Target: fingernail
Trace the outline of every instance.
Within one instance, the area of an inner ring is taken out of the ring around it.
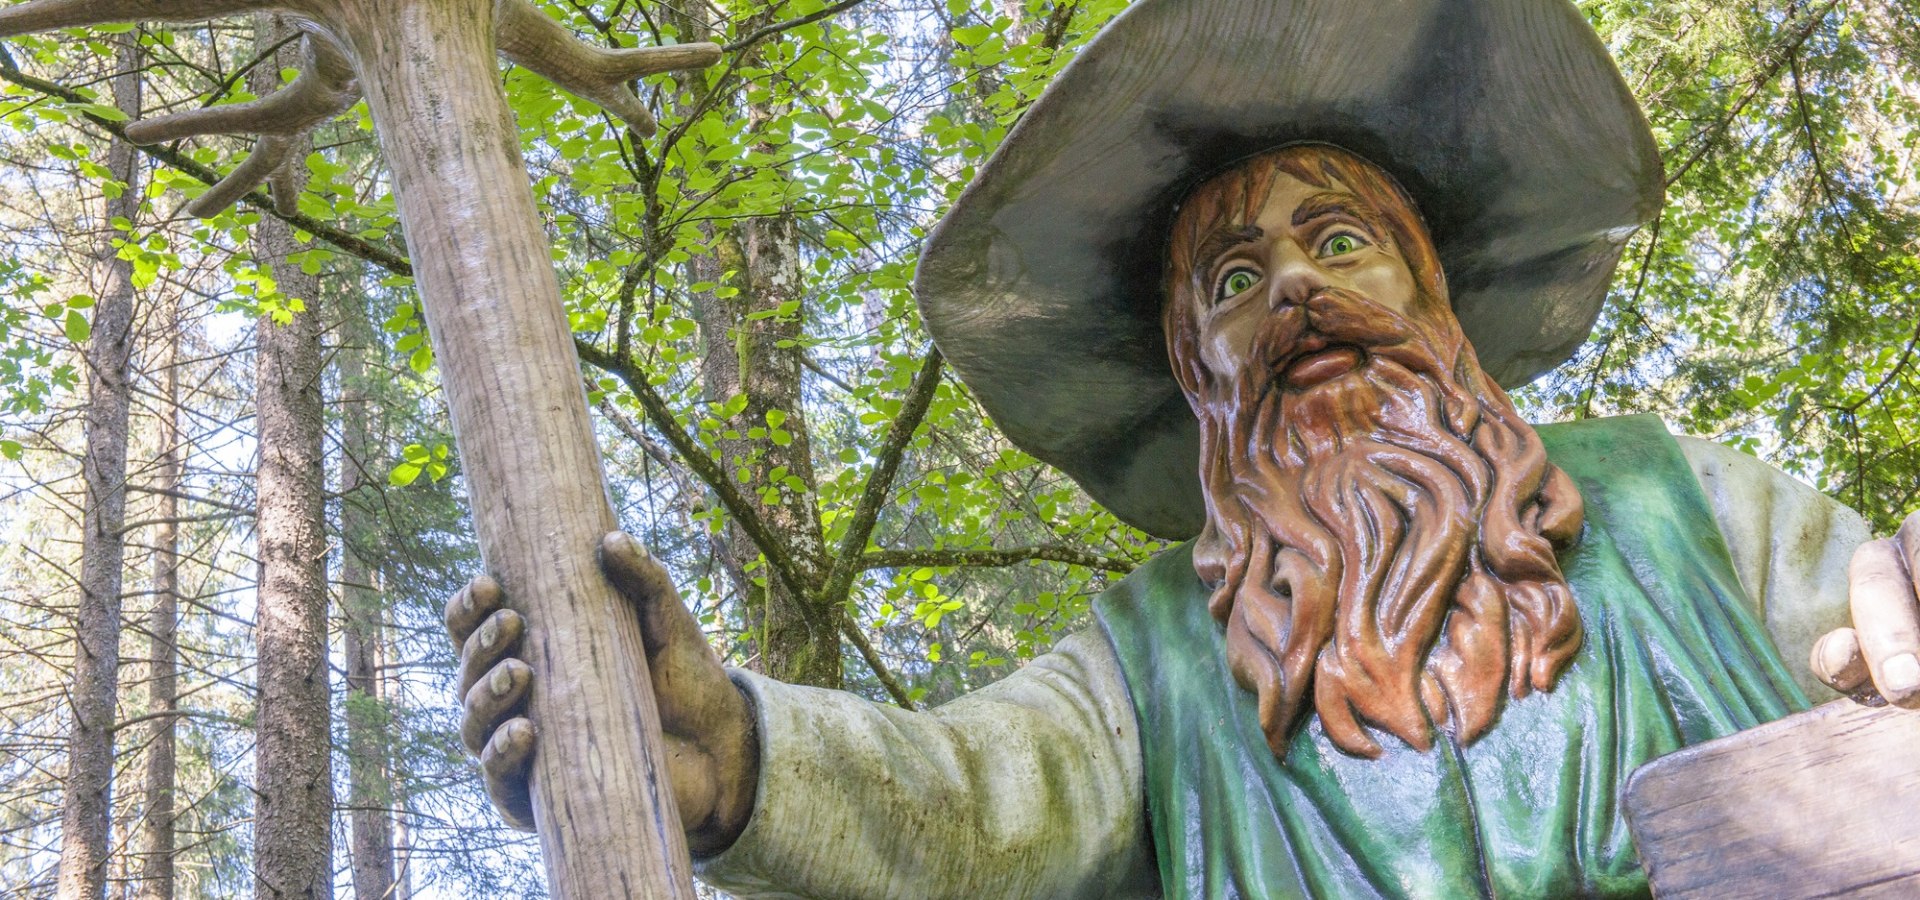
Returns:
[[[1836,676],[1849,661],[1845,646],[1841,646],[1834,633],[1830,633],[1821,637],[1817,644],[1814,655],[1816,667],[1824,677]]]
[[[512,688],[514,680],[509,667],[504,665],[495,668],[489,679],[489,689],[496,699],[506,697]]]
[[[483,648],[491,648],[499,637],[499,629],[496,618],[489,618],[480,629],[480,643]]]
[[[1891,658],[1882,666],[1883,688],[1888,693],[1904,695],[1920,688],[1920,659],[1913,654],[1909,653]]]
[[[509,745],[523,745],[532,739],[533,735],[530,724],[525,719],[519,719],[512,722],[505,728],[501,730],[502,739]]]

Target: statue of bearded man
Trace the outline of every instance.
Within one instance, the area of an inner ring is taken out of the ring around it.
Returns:
[[[1320,720],[1341,750],[1372,758],[1383,752],[1362,721],[1426,751],[1436,724],[1467,744],[1491,727],[1506,696],[1550,689],[1580,647],[1580,620],[1554,554],[1572,543],[1583,521],[1580,494],[1568,477],[1548,462],[1540,440],[1478,363],[1451,310],[1438,257],[1413,204],[1384,171],[1334,146],[1306,143],[1254,157],[1200,187],[1179,210],[1170,241],[1165,324],[1174,371],[1198,418],[1207,522],[1193,549],[1197,575],[1214,588],[1208,609],[1225,627],[1227,657],[1238,684],[1257,694],[1261,726],[1275,755],[1282,755],[1309,685]]]
[[[1108,27],[1028,113],[928,242],[917,291],[930,328],[956,370],[1013,441],[1075,477],[1098,502],[1149,533],[1182,540],[1099,597],[1093,626],[994,686],[922,714],[722,668],[660,568],[622,534],[602,546],[607,574],[640,611],[678,806],[703,879],[742,897],[956,898],[1645,896],[1649,888],[1618,805],[1625,779],[1647,760],[1805,708],[1803,688],[1851,690],[1868,679],[1889,701],[1920,707],[1920,633],[1908,560],[1920,553],[1920,523],[1896,541],[1871,542],[1861,517],[1749,456],[1668,432],[1651,416],[1530,427],[1502,390],[1559,363],[1586,337],[1627,234],[1660,203],[1659,160],[1638,110],[1589,27],[1565,0],[1142,0]],[[526,774],[536,731],[520,712],[532,675],[513,655],[524,622],[483,577],[449,603],[448,626],[463,649],[467,740],[504,815],[530,828]],[[1861,627],[1814,638],[1845,623],[1850,594]],[[1816,668],[1796,680],[1781,651]]]

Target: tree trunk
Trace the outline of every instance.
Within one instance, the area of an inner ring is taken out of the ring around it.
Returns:
[[[259,702],[256,745],[255,892],[259,898],[314,900],[331,897],[331,781],[324,503],[322,465],[321,327],[317,280],[287,260],[299,247],[289,225],[275,217],[265,217],[255,230],[258,261],[271,269],[283,304],[300,299],[308,307],[282,323],[264,315],[257,325],[258,539],[262,574],[258,590],[257,633]],[[278,84],[279,65],[257,67],[251,88],[262,96]],[[256,18],[256,46],[263,51],[274,44],[280,31],[268,16]],[[296,189],[305,153],[294,152]]]
[[[552,892],[562,900],[637,896],[692,898],[691,868],[671,796],[637,619],[601,576],[593,555],[603,534],[615,528],[558,285],[494,59],[493,0],[329,0],[319,17],[335,26],[352,53],[389,164],[427,319],[442,372],[486,567],[531,622],[522,653],[537,675],[529,713],[543,731],[532,777],[534,811]]]
[[[407,815],[409,807],[405,785],[396,771],[395,786],[394,851],[396,872],[396,882],[393,894],[394,900],[414,900],[413,877],[411,866],[412,849]]]
[[[108,168],[125,189],[106,203],[99,254],[106,281],[95,310],[88,351],[89,399],[86,414],[85,491],[80,596],[76,616],[68,763],[62,813],[62,839],[56,889],[59,900],[97,900],[104,896],[108,860],[115,707],[118,679],[129,396],[128,380],[134,301],[131,263],[117,258],[112,221],[133,219],[138,209],[137,159],[133,146],[116,139],[109,149]],[[132,118],[140,115],[139,47],[131,34],[120,36],[113,90],[116,106]]]
[[[182,464],[178,406],[180,327],[180,302],[176,293],[161,324],[163,352],[158,361],[162,393],[159,438],[161,454],[156,480],[158,503],[152,565],[153,604],[148,616],[148,710],[153,713],[170,713],[177,708],[176,634],[178,617],[178,532],[179,502],[175,494],[180,488]],[[137,851],[140,863],[136,900],[173,900],[175,889],[174,799],[176,775],[176,717],[163,715],[153,721],[144,764],[144,814],[139,824]]]
[[[747,408],[735,419],[742,437],[717,442],[725,477],[735,477],[743,467],[750,478],[739,486],[769,533],[786,539],[785,550],[806,590],[817,592],[824,582],[827,565],[808,422],[802,401],[803,337],[807,280],[800,253],[798,228],[791,214],[750,218],[731,226],[714,226],[709,236],[716,255],[703,263],[698,280],[718,283],[726,273],[734,272],[739,293],[728,299],[709,293],[694,298],[703,344],[703,388],[710,401],[721,402],[745,395]],[[763,569],[764,586],[738,583],[749,613],[761,672],[788,682],[836,689],[842,686],[839,606],[819,603],[816,596],[798,595]],[[707,40],[704,14],[684,0],[667,4],[676,26],[696,40]],[[755,560],[756,543],[736,522],[729,530],[730,571],[742,570]],[[772,117],[773,110],[747,105],[744,113],[756,124]],[[769,483],[776,469],[799,481],[801,490]],[[776,16],[771,11],[741,27],[746,31],[771,23]],[[690,76],[681,93],[707,90],[697,76]],[[771,411],[789,440],[776,441],[768,416]],[[785,316],[778,313],[784,304],[794,304]],[[737,91],[729,103],[743,103]]]
[[[373,338],[363,302],[344,304],[338,360],[342,430],[341,477],[342,612],[345,673],[348,692],[346,703],[352,879],[357,900],[391,900],[394,879],[393,794],[380,670],[383,612],[378,593],[372,587],[372,572],[362,555],[376,537],[367,505],[374,502],[367,475],[381,467],[368,422],[369,395],[365,363]]]
[[[746,469],[751,479],[740,486],[769,531],[784,538],[803,585],[817,586],[824,575],[824,538],[818,512],[809,431],[801,400],[803,307],[778,315],[783,304],[804,304],[805,277],[800,265],[798,230],[790,216],[751,218],[721,237],[717,269],[740,272],[739,294],[729,299],[703,298],[704,386],[711,400],[720,401],[744,394],[747,407],[735,420],[743,437],[718,442],[727,474]],[[816,597],[796,595],[770,576],[750,599],[749,610],[759,619],[749,624],[757,639],[762,672],[788,682],[837,689],[842,683],[838,606],[818,604]],[[801,491],[773,482],[769,476],[778,469],[800,481]],[[741,549],[755,547],[750,538],[736,526],[730,544]],[[775,440],[776,431],[785,433],[785,441]]]

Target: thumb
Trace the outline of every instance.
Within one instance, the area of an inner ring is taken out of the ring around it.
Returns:
[[[638,612],[646,652],[651,657],[668,643],[693,637],[704,647],[705,639],[696,622],[680,600],[670,577],[662,565],[635,540],[624,532],[611,532],[603,538],[598,555],[603,572],[619,593]]]

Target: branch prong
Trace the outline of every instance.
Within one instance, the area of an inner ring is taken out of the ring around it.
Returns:
[[[265,135],[260,138],[251,154],[225,178],[187,206],[186,211],[197,218],[211,218],[234,204],[241,198],[271,178],[288,163],[295,145],[293,138],[282,135]],[[276,206],[283,201],[276,195]]]
[[[209,107],[133,123],[126,130],[127,138],[136,144],[149,145],[209,134],[248,134],[294,136],[347,111],[359,98],[354,71],[348,58],[328,40],[309,34],[303,38],[304,63],[301,75],[290,85],[263,98],[249,102]]]
[[[537,73],[559,87],[600,106],[625,122],[638,136],[650,136],[656,129],[654,117],[629,85],[641,76],[676,70],[702,68],[720,60],[723,51],[717,44],[699,43],[616,50],[603,49],[586,44],[527,0],[496,0],[496,42],[500,53],[511,61]]]

